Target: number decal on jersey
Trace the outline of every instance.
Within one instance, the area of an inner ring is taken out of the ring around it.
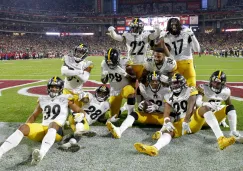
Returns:
[[[120,74],[116,73],[115,74],[109,73],[109,77],[111,82],[112,82],[114,78],[116,81],[116,82],[120,82],[122,80],[122,76]]]
[[[90,118],[93,120],[97,119],[102,113],[102,111],[98,109],[97,111],[96,108],[93,106],[91,106],[87,109],[89,110],[84,110],[89,116],[90,114]]]
[[[222,101],[218,100],[211,99],[207,102],[214,102],[218,103]]]
[[[173,108],[174,108],[176,113],[179,114],[182,112],[185,113],[187,110],[187,101],[184,100],[180,102],[181,103],[176,102],[173,104]]]
[[[130,44],[130,45],[132,48],[131,55],[141,55],[145,54],[142,52],[145,45],[145,42],[143,41],[138,41],[140,42],[134,41],[133,40]],[[138,45],[140,48],[138,52],[136,54],[135,50]]]
[[[51,119],[54,119],[60,114],[61,108],[59,104],[57,104],[52,107],[49,105],[45,106],[44,111],[44,120],[46,120],[50,118],[50,116],[52,116]]]
[[[180,44],[179,52],[177,52],[177,49],[176,42],[172,42],[172,43],[174,46],[175,51],[175,55],[177,55],[181,53],[182,52],[183,40],[184,39],[181,39],[176,41],[181,43]]]
[[[172,64],[173,64],[173,60],[171,58],[167,58],[167,63]]]
[[[162,106],[162,101],[160,100],[155,101],[153,100],[148,100],[151,102],[158,105],[158,106]]]

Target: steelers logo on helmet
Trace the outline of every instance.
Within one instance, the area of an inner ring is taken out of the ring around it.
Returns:
[[[174,35],[179,35],[182,29],[181,23],[180,22],[178,18],[170,18],[168,21],[166,31],[167,31]]]
[[[100,102],[104,102],[105,101],[109,98],[110,92],[109,88],[104,85],[103,85],[99,87],[95,90],[95,95],[96,99]]]
[[[130,24],[130,28],[131,32],[132,33],[136,35],[141,34],[143,32],[144,28],[144,24],[142,20],[138,18],[134,18]]]
[[[216,71],[211,75],[209,83],[209,87],[212,88],[210,89],[216,93],[220,93],[225,86],[226,82],[226,75],[223,71],[219,70]]]
[[[179,73],[175,73],[172,77],[169,78],[169,86],[172,92],[177,95],[177,94],[179,95],[182,91],[183,89],[187,87],[185,78],[180,74]]]
[[[160,75],[158,72],[154,71],[155,72],[151,72],[147,77],[147,79],[148,85],[153,93],[157,93],[160,89],[161,88]]]
[[[56,76],[53,77],[48,81],[47,86],[47,92],[51,98],[53,98],[62,94],[63,89],[64,85],[64,83],[62,79]]]
[[[80,45],[79,43],[79,45],[75,47],[74,52],[74,58],[76,62],[80,62],[82,61],[87,57],[88,53],[88,47],[85,45],[81,43]]]
[[[110,48],[110,50],[109,48],[105,56],[105,61],[109,68],[111,69],[115,69],[119,64],[120,57],[119,56],[119,52],[115,49],[114,48]]]

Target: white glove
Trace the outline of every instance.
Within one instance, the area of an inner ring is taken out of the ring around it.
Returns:
[[[175,129],[174,125],[170,122],[166,122],[168,123],[164,123],[162,128],[161,131],[161,132],[166,131],[171,132]]]
[[[120,118],[117,117],[117,114],[115,114],[115,115],[108,119],[107,118],[107,123],[109,121],[113,123],[117,122]]]
[[[153,105],[148,106],[146,110],[146,112],[151,113],[152,113],[159,109],[159,106],[155,104],[151,104]]]
[[[229,126],[226,122],[226,118],[225,118],[218,124],[226,128],[230,127]]]
[[[108,71],[103,71],[101,76],[102,78],[106,77],[109,73]]]
[[[119,66],[117,66],[117,70],[118,74],[123,75],[125,78],[127,76],[127,72],[122,68]]]
[[[112,26],[111,25],[108,29],[109,32],[114,31],[116,29]]]
[[[144,103],[144,101],[143,101],[139,103],[138,108],[139,110],[143,111]]]
[[[85,61],[84,68],[85,69],[93,65],[93,62],[91,61]]]
[[[186,133],[192,133],[191,129],[190,128],[188,123],[187,122],[183,122],[182,125],[182,135],[184,135],[186,131]]]
[[[214,111],[212,112],[220,110],[221,106],[214,102],[204,102],[203,101],[202,106],[206,106],[210,108],[212,109],[210,110]]]
[[[83,114],[85,113],[75,113],[73,114],[74,116],[74,121],[78,123],[79,123],[83,120],[85,115]]]
[[[192,28],[186,28],[185,31],[187,33],[191,36],[195,34],[194,33],[191,29]]]
[[[166,36],[167,32],[165,31],[161,31],[160,34],[159,38],[164,38]]]
[[[168,83],[168,76],[164,75],[161,75],[160,77],[160,81],[163,83]]]

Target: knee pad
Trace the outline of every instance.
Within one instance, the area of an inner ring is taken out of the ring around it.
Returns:
[[[135,105],[135,100],[136,102],[135,97],[131,97],[133,98],[128,98],[127,100],[127,104],[130,105]]]
[[[232,105],[228,105],[226,108],[226,115],[227,115],[229,111],[235,110],[234,106]]]
[[[130,115],[134,117],[136,121],[137,119],[138,121],[138,114],[137,113],[133,111],[133,113],[132,111]]]

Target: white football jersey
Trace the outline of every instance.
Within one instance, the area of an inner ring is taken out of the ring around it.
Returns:
[[[152,33],[148,32],[144,32],[138,35],[134,35],[131,33],[123,33],[123,35],[121,35],[125,38],[125,42],[127,47],[128,52],[128,56],[132,61],[135,64],[143,64],[145,60],[147,54],[147,50],[149,45],[149,35]]]
[[[192,59],[193,58],[192,53],[192,49],[191,45],[189,41],[190,37],[188,33],[185,28],[184,28],[178,36],[173,35],[169,33],[165,35],[164,40],[164,42],[168,44],[170,47],[171,48],[170,53],[170,57],[174,58],[177,61]]]
[[[146,95],[142,94],[144,93],[142,91],[141,94],[145,99],[146,100],[150,101],[155,104],[159,106],[159,107],[158,111],[155,112],[159,112],[163,113],[164,107],[164,98],[165,94],[169,93],[170,91],[171,90],[167,87],[163,87],[161,86],[160,90],[156,93],[152,92],[151,88],[148,86],[149,87],[145,87],[145,89]]]
[[[144,66],[146,70],[151,72],[155,71],[159,71],[160,73],[164,75],[168,75],[168,73],[173,72],[177,67],[176,61],[174,59],[167,57],[165,57],[163,65],[159,66],[156,65],[153,57],[151,60],[149,57]]]
[[[65,77],[64,88],[65,88],[74,92],[75,93],[81,93],[82,91],[82,87],[84,82],[81,80],[76,76],[72,76],[68,77]],[[85,60],[78,63],[76,63],[73,57],[68,56],[64,56],[64,60],[65,64],[64,65],[68,67],[71,70],[79,70],[83,71],[87,68],[87,64],[85,64],[89,61]]]
[[[172,107],[175,117],[180,116],[180,118],[184,118],[186,114],[187,108],[188,100],[190,96],[198,93],[196,89],[195,91],[195,87],[188,87],[183,89],[179,96],[177,96],[173,95],[173,92],[171,92],[165,95],[165,98],[164,96],[165,102],[167,102]]]
[[[62,126],[64,125],[68,115],[68,99],[73,96],[69,94],[67,95],[62,94],[62,95],[57,96],[54,98],[49,97],[51,96],[42,96],[38,99],[40,106],[43,111],[42,110],[43,115],[42,124],[44,126],[48,126],[51,122],[55,121],[56,122]]]
[[[106,102],[99,102],[90,92],[89,94],[89,103],[84,105],[83,108],[86,113],[86,118],[89,124],[90,125],[96,122],[98,118],[102,115],[106,113],[107,109],[108,111],[110,107],[109,102],[105,101]]]
[[[231,94],[231,90],[227,87],[225,87],[221,90],[220,94],[219,92],[218,94],[211,90],[211,87],[210,89],[209,84],[200,84],[198,87],[199,91],[204,94],[203,97],[202,101],[205,102],[214,102],[218,104],[216,105],[220,105],[221,103],[229,98]]]
[[[104,59],[101,64],[102,71],[103,72],[101,73],[108,72],[108,76],[110,85],[110,94],[111,96],[115,96],[119,95],[121,91],[125,86],[130,84],[128,79],[123,76],[124,75],[118,74],[120,73],[118,68],[112,69],[109,68]],[[128,61],[128,59],[126,58],[120,58],[120,64],[119,66],[126,71],[126,65]]]

